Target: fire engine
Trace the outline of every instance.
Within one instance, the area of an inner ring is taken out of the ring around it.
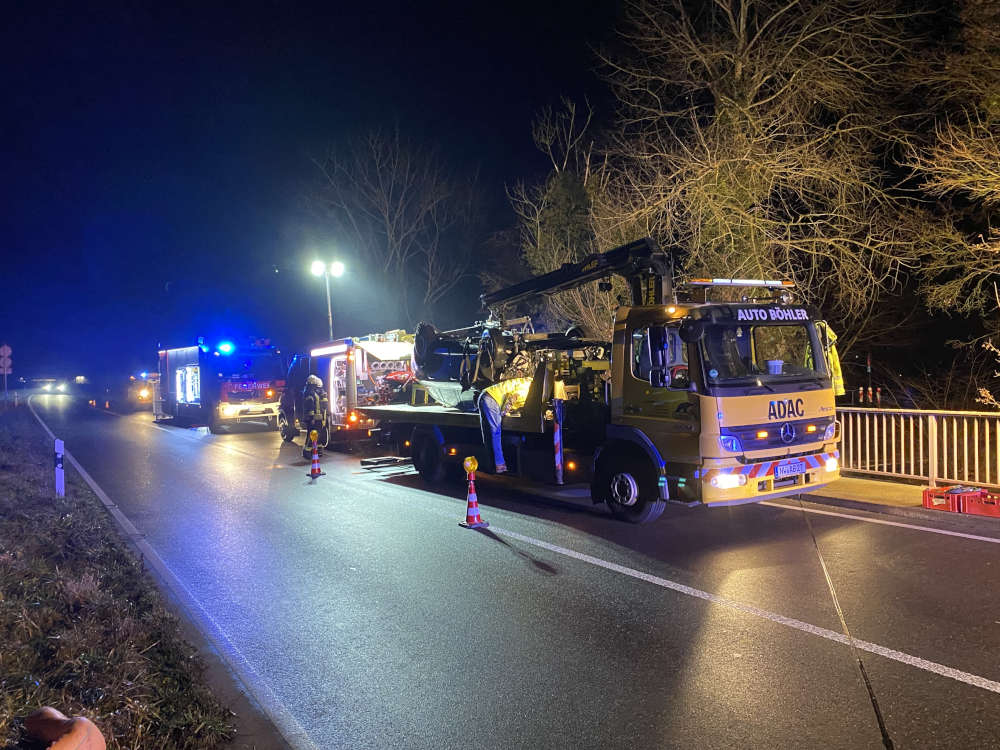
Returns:
[[[222,341],[213,349],[200,340],[197,345],[158,351],[158,375],[153,384],[153,401],[154,419],[208,425],[212,432],[218,432],[223,425],[238,423],[247,420],[265,420],[270,429],[277,429],[280,393],[285,385],[280,351],[265,340],[258,340],[246,347],[239,347],[229,341]]]

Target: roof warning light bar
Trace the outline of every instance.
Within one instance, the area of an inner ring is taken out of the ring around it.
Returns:
[[[691,279],[685,283],[692,286],[728,286],[751,287],[786,288],[794,287],[794,282],[786,280],[732,279]]]

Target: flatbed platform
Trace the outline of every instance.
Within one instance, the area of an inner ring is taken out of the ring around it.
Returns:
[[[451,427],[464,427],[478,430],[480,426],[480,419],[478,411],[468,412],[438,404],[419,405],[401,404],[375,406],[359,406],[357,410],[378,421],[412,424],[427,424]],[[521,432],[542,433],[544,430],[541,418],[522,415],[508,415],[503,418],[503,429]]]

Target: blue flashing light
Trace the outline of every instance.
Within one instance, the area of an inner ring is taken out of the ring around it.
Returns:
[[[227,355],[231,354],[235,349],[234,344],[228,341],[220,342],[217,348],[220,353]]]
[[[147,379],[148,377],[148,372],[146,371],[144,371],[140,373],[140,377],[144,379]]]
[[[738,437],[724,435],[719,438],[721,446],[725,451],[736,453],[742,452],[742,447],[741,442]]]

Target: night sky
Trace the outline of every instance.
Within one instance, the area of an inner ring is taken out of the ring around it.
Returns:
[[[496,231],[514,223],[503,197],[505,183],[544,176],[547,164],[531,143],[530,124],[535,112],[564,94],[601,100],[592,48],[608,40],[620,9],[617,4],[560,2],[324,5],[255,2],[223,9],[202,6],[70,3],[6,16],[3,43],[5,86],[3,211],[0,232],[3,250],[0,337],[14,348],[15,374],[25,376],[86,374],[104,379],[154,366],[156,346],[268,335],[285,350],[299,350],[327,337],[323,282],[307,274],[310,259],[336,255],[322,222],[303,200],[317,174],[310,160],[339,137],[395,125],[417,140],[441,145],[454,165],[480,171],[489,226]],[[339,336],[399,325],[378,317],[378,289],[364,288],[349,272],[335,287],[334,318]],[[475,313],[475,281],[454,299],[454,324]]]

